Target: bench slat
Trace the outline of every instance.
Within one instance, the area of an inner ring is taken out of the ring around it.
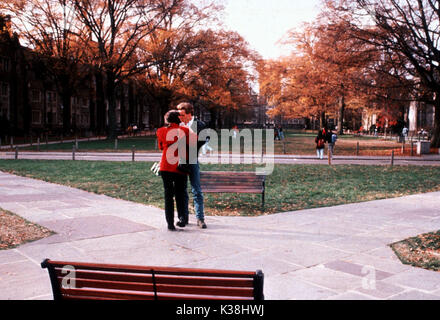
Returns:
[[[155,279],[157,284],[191,285],[206,286],[244,287],[252,287],[253,279],[239,278],[215,277],[184,276],[166,275],[155,275]],[[111,281],[132,282],[148,284],[153,283],[151,274],[143,274],[107,272],[76,270],[75,273],[76,278],[95,280]],[[61,269],[56,268],[56,274],[58,278],[64,278],[67,274],[62,274]]]
[[[262,187],[264,183],[260,182],[252,181],[253,182],[239,181],[223,181],[209,180],[205,181],[201,180],[201,184],[202,186],[211,185],[218,185],[237,186],[243,186],[241,185],[248,186],[258,186]]]
[[[61,293],[64,299],[76,300],[79,299],[114,300],[155,300],[155,296],[154,293],[149,293],[135,292],[137,293],[112,290],[82,289],[61,289]],[[158,292],[157,297],[158,300],[232,300],[252,300],[251,298],[247,297],[214,296],[204,295],[173,294],[159,293]]]
[[[262,193],[262,189],[255,189],[237,188],[233,188],[223,187],[225,188],[217,187],[219,188],[214,187],[212,188],[207,188],[203,189],[202,187],[202,191],[206,193],[258,193],[258,194]]]
[[[171,285],[157,284],[156,287],[157,293],[177,293],[186,294],[209,295],[216,295],[236,297],[253,297],[253,287],[243,288],[238,288],[214,286],[179,285]],[[75,285],[77,289],[91,288],[108,289],[128,291],[141,291],[147,293],[154,293],[154,287],[152,283],[147,284],[143,283],[112,281],[95,280],[76,278],[75,281]],[[62,278],[59,279],[61,284]]]
[[[155,298],[154,293],[140,293],[142,292],[135,293],[119,292],[115,290],[110,290],[102,291],[104,290],[84,289],[67,289],[61,288],[61,293],[64,299],[108,299],[131,300],[154,300]]]
[[[46,262],[54,267],[63,268],[66,266],[73,266],[77,270],[84,270],[111,271],[121,272],[151,274],[152,269],[156,275],[164,274],[171,275],[205,276],[218,277],[226,277],[228,276],[240,278],[251,278],[255,276],[255,272],[228,270],[206,269],[188,268],[166,267],[150,266],[138,266],[115,264],[106,264],[88,263],[76,262],[54,261],[50,260]]]
[[[220,181],[227,182],[245,182],[252,183],[250,182],[263,183],[261,182],[265,179],[248,178],[232,177],[214,177],[205,176],[201,177],[200,181],[204,182],[211,181],[215,181],[222,182]]]

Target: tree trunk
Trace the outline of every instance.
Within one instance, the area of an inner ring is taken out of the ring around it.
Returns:
[[[89,102],[89,129],[90,131],[95,133],[96,131],[96,107],[95,100],[90,97]]]
[[[217,112],[217,127],[218,129],[222,129],[223,127],[224,122],[223,124],[223,122],[222,113],[220,109],[218,109]]]
[[[339,104],[338,124],[338,135],[343,135],[343,124],[345,109],[345,99],[344,95],[342,95],[339,102],[340,106]]]
[[[440,94],[439,92],[436,96],[435,103],[435,107],[434,130],[431,142],[431,147],[435,148],[439,148],[440,146]]]
[[[108,139],[112,140],[117,137],[116,105],[116,96],[115,92],[116,86],[114,73],[110,71],[106,72],[107,78],[107,89],[108,111]]]
[[[126,107],[124,90],[123,85],[121,85],[120,106],[120,125],[122,130],[124,130],[128,128],[128,125],[132,125],[132,120],[131,122],[128,118],[127,120],[127,112]],[[128,124],[127,122],[128,120]]]
[[[97,129],[97,133],[101,135],[102,134],[104,134],[106,125],[106,112],[105,97],[103,83],[103,78],[101,73],[97,72],[95,76],[96,78],[96,111]]]
[[[128,100],[128,123],[130,124],[135,123],[140,126],[140,122],[139,120],[136,116],[137,112],[136,111],[136,102],[135,97],[134,86],[133,82],[129,81]]]
[[[68,87],[64,87],[62,90],[62,98],[61,96],[63,107],[63,131],[65,135],[66,135],[70,134],[71,128],[71,99],[72,95],[71,91]]]
[[[324,111],[322,111],[319,116],[320,120],[320,129],[324,128],[324,126],[325,128],[327,124],[326,121],[326,112]]]

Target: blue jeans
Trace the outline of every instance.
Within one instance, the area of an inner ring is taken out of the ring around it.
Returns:
[[[189,176],[190,180],[193,197],[196,218],[200,220],[204,220],[204,199],[200,183],[200,168],[198,163],[196,164],[191,164],[191,172]],[[185,198],[187,204],[189,200],[188,192],[185,192]]]

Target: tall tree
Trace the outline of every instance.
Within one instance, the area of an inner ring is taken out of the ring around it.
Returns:
[[[105,76],[106,92],[108,103],[108,120],[109,138],[114,138],[117,134],[116,101],[115,93],[124,80],[148,67],[145,63],[140,63],[132,59],[139,48],[139,43],[154,32],[158,28],[162,27],[162,23],[169,12],[177,9],[183,0],[109,0],[105,1],[99,0],[71,0],[78,13],[77,17],[83,24],[89,35],[84,44],[92,54],[89,58],[89,62],[96,66]]]
[[[192,96],[194,101],[202,103],[210,110],[212,125],[218,127],[222,127],[225,113],[237,110],[249,104],[251,99],[251,87],[254,80],[254,72],[255,64],[258,58],[257,54],[250,49],[248,44],[238,33],[221,30],[219,31],[207,30],[198,34],[203,40],[205,46],[195,51],[188,65],[188,70],[184,79],[187,96]]]
[[[145,70],[145,75],[146,87],[150,95],[158,106],[159,111],[157,116],[161,119],[170,106],[184,97],[188,98],[188,89],[185,83],[185,76],[191,68],[191,65],[195,55],[206,48],[207,44],[202,30],[214,23],[221,8],[213,3],[209,3],[201,7],[197,7],[189,1],[185,0],[181,4],[176,10],[169,11],[163,20],[161,27],[152,32],[151,35],[140,43],[140,49],[135,58],[146,63],[150,63],[150,67]]]
[[[405,77],[414,79],[418,84],[414,87],[424,90],[430,90],[435,109],[434,132],[432,140],[432,147],[440,147],[440,52],[438,45],[440,38],[440,10],[438,1],[424,0],[409,1],[397,0],[357,0],[353,1],[341,0],[328,0],[327,5],[340,12],[339,18],[351,25],[350,31],[360,39],[379,48],[385,54],[392,55],[395,67],[405,71]]]

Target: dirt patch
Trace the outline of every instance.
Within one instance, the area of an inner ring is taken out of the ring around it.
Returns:
[[[440,272],[440,230],[436,232],[424,234],[395,243],[390,245],[403,264],[408,264],[413,266]]]
[[[10,212],[0,209],[0,250],[10,249],[18,246],[24,243],[41,239],[49,236],[55,233],[43,227],[36,224],[30,222]]]

